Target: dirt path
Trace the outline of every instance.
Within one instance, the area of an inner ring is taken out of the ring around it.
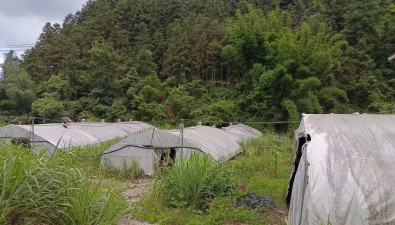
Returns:
[[[135,203],[140,201],[143,195],[149,191],[150,189],[151,181],[148,179],[139,179],[138,181],[134,182],[126,182],[122,183],[123,188],[124,190],[123,192],[124,196],[129,203]]]
[[[150,189],[151,181],[148,179],[140,179],[140,180],[133,182],[126,182],[122,183],[124,197],[128,202],[129,204],[133,204],[139,202],[144,194],[148,192]],[[152,225],[152,224],[145,222],[139,221],[135,219],[128,217],[120,220],[117,224],[120,225]]]

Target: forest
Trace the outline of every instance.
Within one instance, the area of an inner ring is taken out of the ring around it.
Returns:
[[[162,120],[175,121],[181,119],[224,122],[229,121],[292,121],[300,119],[300,113],[386,113],[395,111],[395,62],[387,59],[395,53],[395,4],[389,0],[179,0],[89,0],[80,11],[65,16],[63,24],[45,24],[41,34],[34,47],[19,56],[13,51],[6,53],[0,77],[0,118],[7,122],[13,116],[35,116],[47,119],[58,119],[64,115],[77,121],[83,118],[92,121],[103,119],[107,121],[126,120],[158,121]]]

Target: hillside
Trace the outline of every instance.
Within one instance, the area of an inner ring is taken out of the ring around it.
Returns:
[[[54,119],[65,115],[76,120],[83,117],[89,120],[105,119],[111,121],[118,119],[159,120],[171,120],[186,119],[212,121],[259,121],[298,120],[300,113],[337,113],[366,112],[375,113],[395,110],[395,62],[387,60],[395,51],[395,5],[389,0],[366,0],[360,1],[330,0],[304,1],[282,0],[273,1],[241,0],[90,0],[80,11],[66,16],[62,24],[46,24],[35,46],[29,50],[19,59],[13,51],[6,54],[0,86],[0,114],[5,116],[28,115]]]

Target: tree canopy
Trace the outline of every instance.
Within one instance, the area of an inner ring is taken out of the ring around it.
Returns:
[[[0,115],[32,115],[47,118],[58,118],[62,116],[95,120],[102,118],[112,121],[117,119],[160,120],[194,119],[222,121],[251,120],[260,121],[297,120],[301,113],[345,113],[358,112],[375,113],[395,110],[395,61],[388,61],[388,57],[395,53],[395,5],[389,0],[364,0],[360,1],[330,0],[299,1],[287,0],[266,1],[246,0],[162,0],[90,0],[77,13],[66,15],[63,24],[46,24],[36,44],[19,59],[13,51],[5,54],[0,83]]]

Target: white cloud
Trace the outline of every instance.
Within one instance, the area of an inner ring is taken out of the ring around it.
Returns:
[[[11,49],[6,45],[35,44],[42,30],[43,26],[48,22],[52,23],[62,23],[65,16],[70,13],[74,13],[82,8],[83,4],[87,3],[87,0],[1,0],[0,7],[0,64],[4,62],[4,53]],[[17,51],[17,53],[20,57],[23,51]]]
[[[7,49],[4,45],[34,44],[42,31],[43,26],[48,22],[52,23],[62,23],[65,16],[70,13],[74,13],[82,8],[83,4],[85,4],[87,0],[9,0],[2,0],[0,8],[0,51],[0,55],[3,55]],[[24,52],[18,52],[18,55],[22,54]]]
[[[45,24],[45,20],[40,19],[36,17],[27,17],[13,18],[7,17],[0,15],[1,26],[0,33],[0,43],[4,45],[15,44],[30,44],[35,43],[38,37],[42,30],[42,28]]]
[[[73,13],[81,8],[86,1],[87,0],[13,0],[10,0],[2,2],[0,10],[0,14],[2,14],[12,18],[24,16],[29,16],[40,17],[46,20],[51,21],[62,19],[69,13]]]
[[[3,63],[4,63],[4,59],[3,56],[0,56],[0,65]],[[0,77],[3,75],[1,75],[2,73],[2,69],[0,66]],[[2,78],[0,78],[0,79],[1,79]]]

